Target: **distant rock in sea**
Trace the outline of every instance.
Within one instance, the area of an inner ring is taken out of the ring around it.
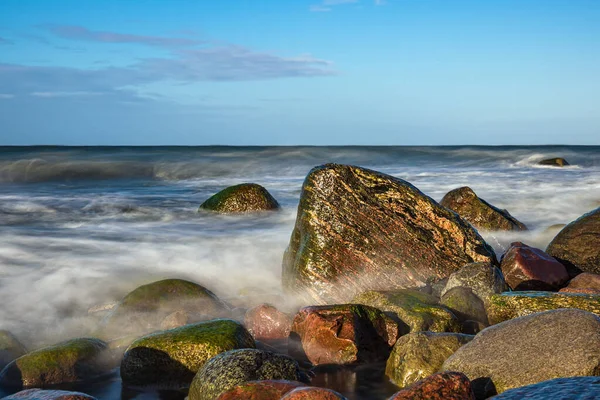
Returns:
[[[251,183],[246,183],[229,187],[215,194],[200,205],[200,209],[212,211],[220,213],[243,213],[276,210],[280,208],[279,204],[273,196],[263,187],[257,184]]]
[[[559,167],[569,166],[570,164],[563,158],[558,157],[556,158],[545,159],[538,162],[538,165],[552,166]]]

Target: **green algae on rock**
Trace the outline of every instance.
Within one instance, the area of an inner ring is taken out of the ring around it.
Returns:
[[[102,340],[91,338],[78,338],[63,342],[31,352],[13,361],[4,368],[0,374],[0,384],[12,387],[46,387],[50,385],[87,381],[108,373],[111,367],[110,357],[107,351],[107,345]]]
[[[303,379],[297,362],[288,356],[254,349],[241,349],[224,352],[212,358],[198,371],[191,384],[188,396],[189,400],[215,400],[223,393],[243,382],[261,380],[287,380],[298,381]]]
[[[408,331],[413,332],[423,331],[442,332],[460,332],[460,325],[456,317],[450,310],[443,306],[439,305],[436,298],[425,293],[409,289],[401,289],[392,291],[368,291],[360,294],[353,299],[352,303],[367,305],[378,309],[382,311],[394,313],[408,327]]]
[[[532,291],[520,291],[518,292],[507,292],[491,296],[486,308],[490,324],[496,324],[505,321],[539,312],[564,308],[572,308],[587,311],[600,316],[600,295],[563,292],[558,293],[554,292]]]
[[[478,261],[496,263],[495,253],[474,228],[453,212],[440,205],[408,182],[382,173],[354,166],[334,164],[326,164],[312,169],[304,181],[295,226],[283,260],[283,283],[285,288],[314,304],[331,304],[348,302],[351,298],[365,290],[388,290],[421,286],[444,278],[466,263]]]
[[[0,330],[0,370],[12,361],[23,355],[27,352],[25,348],[18,340],[13,334],[6,330]]]
[[[215,194],[200,205],[200,209],[212,211],[220,213],[242,213],[277,210],[280,206],[274,197],[263,187],[257,184],[251,183],[246,183],[229,187]]]
[[[197,371],[210,359],[219,354],[230,350],[244,348],[255,348],[255,341],[250,334],[242,325],[235,321],[226,319],[218,319],[185,326],[144,336],[131,344],[125,353],[121,365],[121,376],[124,383],[132,385],[160,384],[169,385],[191,382]]]
[[[473,339],[472,335],[452,333],[414,332],[401,337],[396,343],[387,361],[386,368],[386,374],[391,380],[395,384],[401,388],[403,388],[438,372],[447,358],[453,354],[459,348]]]
[[[527,230],[526,226],[510,215],[507,210],[502,210],[490,204],[477,196],[471,188],[467,186],[455,189],[447,193],[440,202],[441,205],[454,211],[467,221],[471,223],[477,229],[489,231],[496,231],[500,230],[507,231],[520,231]]]

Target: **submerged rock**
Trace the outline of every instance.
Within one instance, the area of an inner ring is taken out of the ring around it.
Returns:
[[[564,288],[559,291],[562,292],[573,292],[571,293],[583,292],[591,294],[600,294],[600,275],[596,274],[588,273],[581,273],[569,281],[568,285]]]
[[[76,392],[59,390],[28,389],[3,398],[1,400],[96,400],[95,398],[86,394],[80,392]]]
[[[244,382],[260,380],[287,380],[298,381],[302,379],[298,363],[288,356],[254,349],[240,349],[222,353],[212,358],[198,371],[191,384],[188,396],[189,400],[215,400],[223,393]]]
[[[387,290],[422,286],[446,277],[466,263],[480,261],[497,263],[492,249],[470,225],[407,182],[375,171],[348,165],[328,164],[311,169],[303,185],[296,223],[283,262],[283,281],[285,289],[304,297],[306,301],[320,303],[345,303],[363,290]]]
[[[191,382],[198,370],[210,359],[219,354],[233,349],[248,348],[255,348],[255,343],[249,332],[240,324],[232,320],[221,319],[197,323],[170,330],[159,332],[145,336],[133,342],[126,351],[121,364],[121,377],[125,384],[136,385],[159,384],[172,385]]]
[[[571,276],[574,276],[581,272],[587,272],[600,274],[600,207],[586,214],[585,214],[562,229],[547,247],[546,252],[566,266]]]
[[[554,258],[539,249],[528,246],[520,242],[514,242],[502,257],[501,264],[501,269],[508,285],[514,290],[556,290],[569,280],[569,276],[565,267]]]
[[[445,372],[432,375],[393,395],[389,400],[476,400],[469,380],[464,374],[456,372]]]
[[[282,380],[262,380],[260,381],[251,381],[242,383],[223,393],[218,398],[218,400],[280,400],[282,396],[295,389],[306,385],[305,384],[298,382]]]
[[[397,341],[387,362],[385,372],[392,382],[401,388],[406,387],[439,371],[446,359],[462,346],[474,338],[472,335],[468,335],[452,333],[415,332],[403,336]]]
[[[543,311],[554,310],[562,308],[573,308],[591,312],[600,316],[600,295],[594,295],[567,293],[561,293],[537,291],[522,291],[520,292],[507,292],[492,296],[487,306],[487,312],[490,324],[493,324]]]
[[[325,364],[350,364],[370,362],[385,360],[388,356],[391,348],[399,336],[398,323],[378,309],[362,305],[347,304],[343,305],[305,307],[298,312],[293,320],[292,333],[300,338],[303,350],[306,356],[314,365]]]
[[[302,388],[299,388],[292,391],[285,395],[281,400],[348,400],[343,395],[339,393],[329,389],[313,387],[306,387]]]
[[[600,377],[595,376],[593,377],[581,377],[559,378],[546,381],[518,388],[508,390],[499,395],[493,397],[494,400],[520,400],[524,399],[531,400],[544,400],[553,399],[576,400],[596,400],[600,399],[600,394],[599,390],[600,384]]]
[[[455,189],[447,193],[440,202],[441,205],[454,211],[471,224],[478,229],[489,231],[520,231],[527,230],[526,226],[515,218],[511,216],[507,210],[502,210],[490,204],[477,196],[471,188],[467,186]]]
[[[221,213],[242,213],[277,210],[280,206],[273,196],[263,187],[257,184],[251,183],[246,183],[229,187],[219,192],[208,199],[200,205],[200,209],[208,210]]]
[[[464,266],[459,270],[450,276],[441,294],[442,296],[450,290],[456,287],[464,287],[469,289],[486,304],[491,296],[509,290],[501,271],[498,267],[488,263],[471,263]]]
[[[0,330],[0,370],[6,366],[7,364],[25,354],[26,350],[25,348],[12,333],[6,330]]]
[[[461,322],[469,321],[477,321],[485,325],[488,325],[488,320],[484,302],[468,288],[464,287],[455,287],[445,292],[441,299],[440,304],[448,308],[456,315]]]
[[[99,333],[101,337],[110,338],[110,339],[133,334],[142,334],[170,327],[181,322],[181,317],[185,314],[186,323],[221,316],[228,311],[226,305],[222,302],[209,290],[200,285],[189,281],[178,279],[167,279],[141,286],[126,295],[123,299],[107,318]],[[179,317],[174,317],[173,313],[179,313]],[[180,318],[178,322],[174,318]]]
[[[4,368],[0,374],[0,384],[11,387],[46,387],[59,384],[87,381],[97,378],[108,373],[111,367],[106,343],[100,340],[91,338],[77,338],[31,352],[13,361]]]
[[[274,306],[267,304],[262,304],[247,311],[244,319],[245,325],[254,338],[259,340],[270,339],[279,339],[286,338],[289,336],[292,323],[292,319],[286,314],[280,311]]]
[[[555,158],[545,159],[538,162],[538,165],[551,166],[560,167],[569,166],[570,164],[563,158],[557,157]]]
[[[441,370],[463,372],[472,381],[477,398],[482,398],[511,389],[559,377],[584,376],[597,375],[600,367],[600,318],[591,313],[579,310],[561,309],[534,314],[504,322],[485,329],[475,336],[473,340],[463,346],[447,359]]]
[[[401,333],[424,331],[443,332],[460,332],[460,325],[455,315],[448,309],[439,305],[436,298],[425,293],[414,290],[404,289],[391,291],[368,291],[359,295],[352,300],[353,303],[362,304],[377,308],[387,313],[394,313],[405,326]]]

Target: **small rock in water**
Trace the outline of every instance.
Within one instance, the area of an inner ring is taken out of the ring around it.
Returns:
[[[4,368],[8,364],[12,361],[22,356],[27,352],[25,348],[12,333],[6,330],[0,330],[0,370]]]
[[[520,231],[527,230],[526,226],[515,218],[511,216],[507,210],[502,210],[490,204],[477,196],[473,190],[469,187],[462,187],[453,190],[447,193],[439,203],[443,206],[454,211],[467,221],[472,224],[475,228],[488,231]]]
[[[303,378],[297,362],[288,356],[254,349],[240,349],[222,353],[212,358],[198,371],[191,384],[188,396],[189,400],[215,400],[223,393],[244,382],[260,380],[285,380],[298,381]]]
[[[475,400],[475,396],[470,381],[464,374],[456,372],[444,372],[430,376],[395,394],[388,400]]]
[[[278,210],[280,206],[273,196],[263,187],[257,184],[251,183],[246,183],[229,187],[217,193],[200,205],[200,209],[212,211],[220,213],[242,213]]]
[[[509,290],[505,281],[501,270],[497,267],[489,263],[471,263],[464,266],[459,270],[451,275],[448,279],[447,283],[441,294],[442,296],[448,291],[456,287],[464,287],[468,288],[486,304],[487,304],[491,296]]]
[[[391,348],[399,336],[398,323],[378,309],[367,306],[354,304],[346,305],[318,306],[305,307],[298,312],[293,320],[292,333],[300,338],[305,355],[314,365],[325,364],[350,364],[370,362],[385,360],[388,356]]]
[[[306,385],[300,382],[281,380],[262,380],[260,381],[251,381],[242,383],[223,393],[218,398],[218,400],[280,400],[282,396],[297,388],[305,386]]]
[[[270,339],[279,339],[286,338],[289,336],[292,323],[292,319],[286,314],[280,311],[274,306],[267,304],[262,304],[247,311],[244,319],[245,325],[254,338],[259,340]]]
[[[559,291],[561,292],[581,293],[596,294],[600,294],[600,275],[591,273],[581,273],[569,281],[568,285],[564,288]]]
[[[96,398],[83,393],[77,392],[58,390],[27,389],[1,399],[4,400],[96,400]]]
[[[344,396],[339,393],[329,389],[313,387],[305,387],[296,389],[290,392],[281,398],[281,400],[348,400]]]
[[[514,290],[556,290],[569,280],[569,276],[565,267],[554,258],[539,249],[528,246],[520,242],[513,242],[510,247],[503,256],[501,262],[501,269],[508,285]]]
[[[531,400],[547,400],[551,399],[576,400],[600,400],[600,377],[581,377],[559,378],[545,381],[535,384],[508,390],[499,395],[493,397],[494,400],[520,400],[524,399]]]
[[[569,166],[570,164],[563,158],[558,157],[554,158],[551,158],[542,160],[538,162],[538,165],[551,166],[560,167]]]
[[[488,324],[488,320],[484,302],[468,288],[459,286],[460,287],[455,287],[445,292],[440,301],[440,304],[450,309],[458,318],[462,322],[469,320],[477,321],[487,326]]]

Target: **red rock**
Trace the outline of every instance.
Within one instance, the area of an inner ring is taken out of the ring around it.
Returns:
[[[27,389],[29,390],[24,390],[7,397],[4,397],[3,400],[96,400],[95,398],[84,393],[67,391],[56,390]]]
[[[328,389],[312,387],[305,387],[303,388],[296,389],[288,393],[288,394],[281,398],[281,400],[348,400],[342,395],[332,390]]]
[[[501,269],[508,285],[514,290],[556,290],[568,280],[569,276],[565,266],[549,255],[539,249],[528,246],[520,242],[514,242],[504,255],[501,262]]]
[[[319,306],[305,307],[298,312],[294,319],[292,327],[292,335],[299,335],[303,350],[307,357],[314,365],[323,364],[348,364],[386,360],[399,335],[398,323],[378,309],[362,305],[345,304],[343,305]]]
[[[245,382],[221,394],[217,400],[278,400],[287,393],[297,388],[305,386],[305,385],[299,382],[280,380],[267,380],[263,381],[253,381]]]
[[[580,289],[593,290],[593,293],[597,293],[600,292],[600,275],[597,274],[584,272],[571,279],[565,289],[570,289],[564,291],[578,292],[574,289]]]
[[[254,338],[259,340],[268,339],[278,339],[287,338],[290,332],[292,321],[290,317],[273,306],[268,304],[262,304],[247,311],[245,315],[245,325]]]
[[[472,389],[470,380],[464,374],[457,372],[444,372],[429,376],[429,377],[417,382],[392,396],[389,400],[475,400],[475,396]]]

